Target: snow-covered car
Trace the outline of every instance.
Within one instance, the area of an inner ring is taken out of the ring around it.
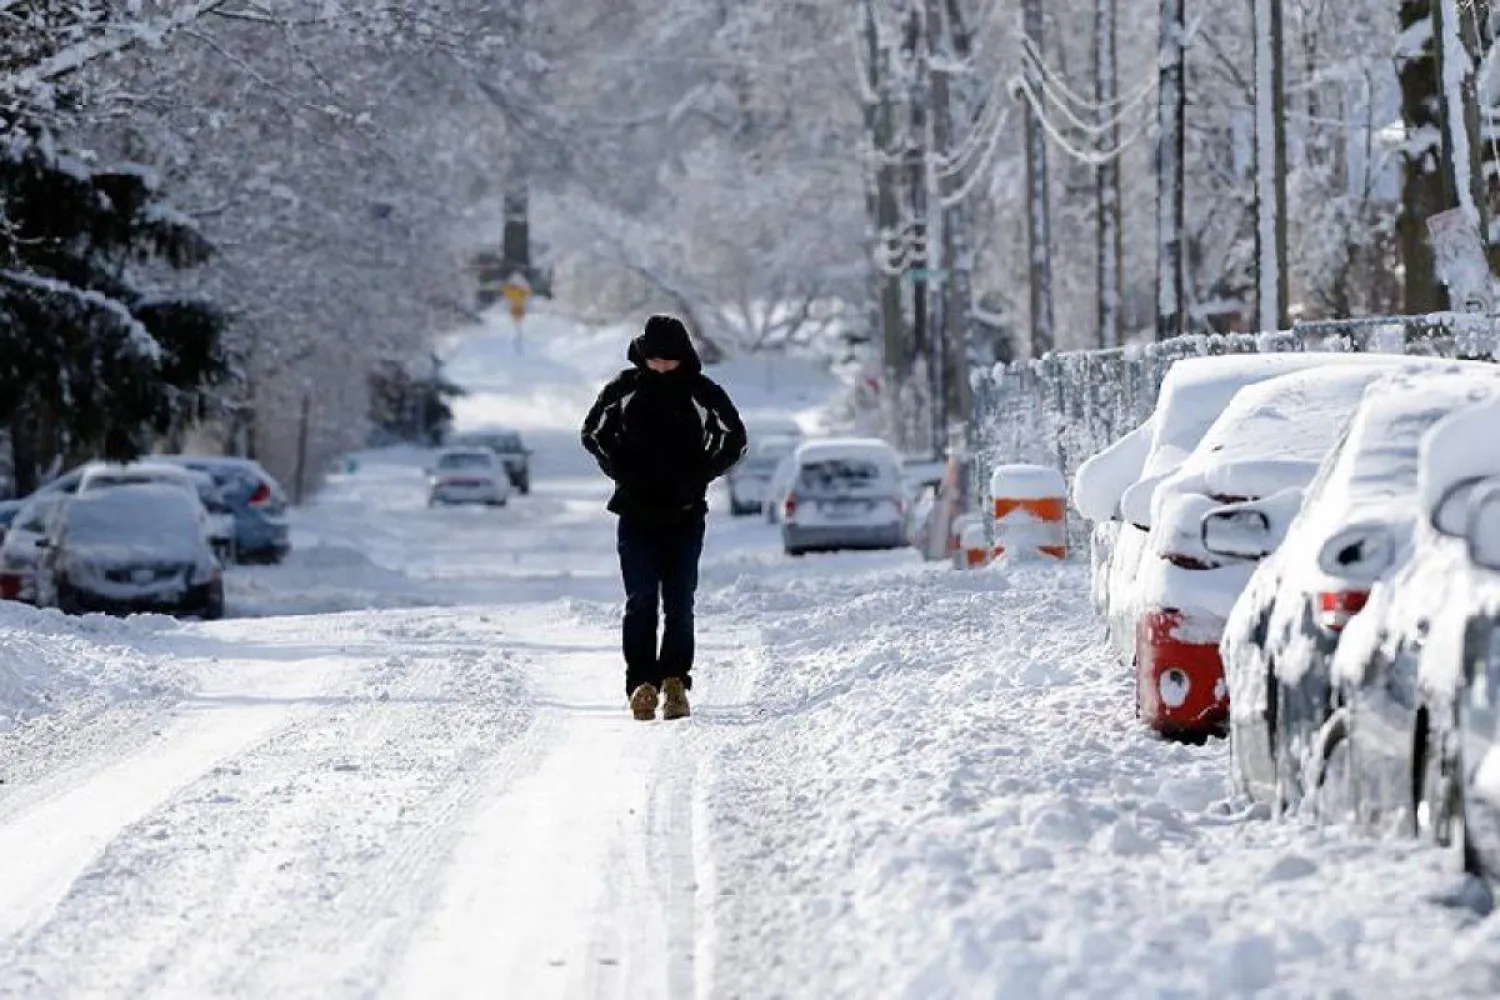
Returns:
[[[795,452],[779,461],[768,481],[763,508],[763,513],[767,522],[772,524],[779,523],[784,515],[785,501],[795,479],[797,468]]]
[[[47,522],[56,506],[67,499],[67,494],[59,491],[35,494],[22,505],[0,547],[0,598],[35,604],[35,573],[41,550],[36,543],[45,537]]]
[[[75,615],[94,611],[113,613],[156,612],[197,615],[210,619],[222,617],[224,610],[222,569],[203,534],[198,500],[175,485],[152,483],[81,492],[57,506],[48,523],[36,575],[37,603]]]
[[[1106,621],[1112,646],[1127,666],[1134,661],[1135,624],[1129,604],[1150,525],[1152,500],[1156,487],[1185,460],[1239,389],[1288,373],[1312,367],[1379,362],[1373,355],[1318,353],[1287,353],[1219,356],[1178,360],[1165,374],[1152,415],[1137,428],[1084,463],[1075,475],[1072,494],[1073,506],[1096,525],[1093,538],[1094,601]]]
[[[1240,389],[1184,462],[1155,487],[1148,538],[1126,609],[1133,623],[1138,714],[1147,725],[1172,738],[1199,740],[1224,731],[1228,722],[1229,698],[1218,648],[1226,620],[1256,566],[1253,558],[1224,558],[1204,548],[1203,517],[1218,507],[1267,501],[1265,511],[1279,513],[1283,532],[1301,498],[1296,495],[1312,478],[1357,407],[1366,387],[1390,369],[1388,365],[1327,365],[1282,375]],[[1265,551],[1274,551],[1276,538],[1270,537]]]
[[[286,494],[280,484],[256,460],[236,457],[189,455],[156,455],[150,461],[176,465],[212,476],[219,500],[226,506],[234,524],[233,555],[239,562],[280,563],[291,550]]]
[[[428,472],[428,505],[480,503],[495,506],[503,506],[508,502],[510,493],[510,479],[499,456],[488,447],[461,447],[442,450],[436,457]]]
[[[860,548],[897,548],[909,544],[906,532],[906,506],[899,453],[886,442],[875,439],[827,439],[800,444],[794,456],[795,474],[783,503],[782,532],[784,550],[796,556],[809,551]]]
[[[1422,803],[1440,776],[1428,768],[1481,767],[1485,760],[1471,756],[1461,763],[1454,741],[1464,725],[1460,701],[1464,637],[1476,592],[1467,536],[1470,508],[1486,481],[1500,476],[1500,453],[1490,444],[1500,436],[1500,401],[1486,401],[1446,416],[1425,435],[1419,447],[1416,497],[1420,515],[1413,528],[1409,554],[1394,573],[1374,586],[1363,610],[1346,626],[1331,665],[1333,715],[1326,726],[1317,781],[1317,807],[1321,814],[1342,817],[1381,832],[1408,831],[1422,822]]]
[[[1328,454],[1279,546],[1275,524],[1285,512],[1248,504],[1209,514],[1203,521],[1204,546],[1211,554],[1227,559],[1264,557],[1230,615],[1220,648],[1230,695],[1232,757],[1236,786],[1255,798],[1287,809],[1301,800],[1303,773],[1315,774],[1324,752],[1322,736],[1336,737],[1341,727],[1324,728],[1330,717],[1330,664],[1346,624],[1363,608],[1372,587],[1395,572],[1406,557],[1420,512],[1417,500],[1418,448],[1424,433],[1444,417],[1500,390],[1500,372],[1492,364],[1415,362],[1370,386],[1339,444]]]
[[[97,462],[85,465],[77,492],[82,493],[133,485],[162,484],[180,489],[197,499],[201,507],[200,522],[206,537],[221,563],[227,564],[233,560],[235,543],[235,524],[212,478],[204,473],[184,468],[175,464],[148,460],[124,464]]]
[[[487,447],[499,457],[513,488],[522,495],[529,495],[531,483],[530,459],[533,453],[525,444],[520,433],[514,430],[498,428],[489,428],[461,433],[449,442],[452,447]]]
[[[1429,643],[1420,656],[1411,764],[1412,814],[1414,832],[1437,845],[1459,851],[1465,871],[1500,882],[1500,478],[1490,478],[1480,486],[1469,503],[1463,533],[1467,565],[1453,573],[1463,582],[1437,612]],[[1439,568],[1452,571],[1451,560],[1438,557]]]
[[[730,511],[733,516],[761,513],[769,495],[769,489],[774,472],[783,459],[793,454],[803,439],[786,435],[759,436],[752,440],[745,457],[731,469],[725,478],[730,502]]]

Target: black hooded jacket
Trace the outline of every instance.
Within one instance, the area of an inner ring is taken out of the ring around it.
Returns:
[[[643,334],[632,341],[626,355],[633,367],[624,370],[605,386],[584,420],[581,442],[617,486],[608,506],[613,513],[664,523],[685,521],[706,514],[706,488],[711,481],[727,472],[745,454],[747,435],[738,412],[724,390],[702,372],[702,364],[681,321],[668,316],[652,316]],[[669,373],[652,372],[646,365],[647,358],[679,360],[679,368]]]

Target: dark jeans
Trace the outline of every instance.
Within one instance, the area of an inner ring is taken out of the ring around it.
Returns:
[[[660,687],[665,678],[679,677],[689,689],[694,656],[694,596],[698,580],[698,562],[703,547],[705,523],[701,516],[678,524],[657,524],[626,515],[620,518],[618,528],[618,549],[626,596],[622,644],[626,668],[626,694],[644,682]],[[657,640],[659,606],[665,615],[659,656]]]

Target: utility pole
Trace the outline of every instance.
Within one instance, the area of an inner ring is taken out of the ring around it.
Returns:
[[[1255,0],[1254,18],[1256,211],[1257,329],[1263,332],[1289,329],[1286,226],[1286,186],[1285,81],[1282,0]]]
[[[1160,0],[1157,172],[1157,339],[1161,341],[1187,332],[1184,242],[1185,224],[1185,67],[1186,0]]]
[[[1055,348],[1051,260],[1049,197],[1046,138],[1035,102],[1040,101],[1043,90],[1037,64],[1045,57],[1043,0],[1023,0],[1023,34],[1031,45],[1033,58],[1027,61],[1025,70],[1030,86],[1031,99],[1026,105],[1026,167],[1028,198],[1028,232],[1030,288],[1031,356],[1038,359]]]
[[[1094,40],[1095,97],[1101,119],[1100,152],[1105,158],[1096,167],[1096,205],[1098,329],[1098,347],[1113,347],[1121,344],[1122,270],[1122,213],[1120,172],[1118,156],[1120,134],[1117,118],[1117,0],[1095,0]]]
[[[935,420],[934,372],[931,362],[932,353],[931,332],[929,326],[929,285],[931,261],[929,246],[928,194],[929,190],[929,117],[928,112],[930,73],[926,34],[928,26],[921,0],[909,0],[905,47],[911,73],[908,151],[908,184],[910,204],[910,255],[913,304],[913,346],[917,357],[925,359],[928,378],[928,420]]]

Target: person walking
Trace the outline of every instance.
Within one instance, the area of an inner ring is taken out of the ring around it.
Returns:
[[[626,668],[625,688],[633,716],[640,721],[655,719],[659,696],[664,720],[688,717],[695,645],[693,609],[705,529],[707,485],[738,463],[748,445],[744,424],[725,390],[705,375],[684,322],[671,315],[652,315],[626,352],[630,365],[604,387],[582,423],[581,442],[616,486],[607,508],[618,516],[618,551],[626,599],[622,631],[622,650]],[[664,621],[658,650],[659,610]]]

